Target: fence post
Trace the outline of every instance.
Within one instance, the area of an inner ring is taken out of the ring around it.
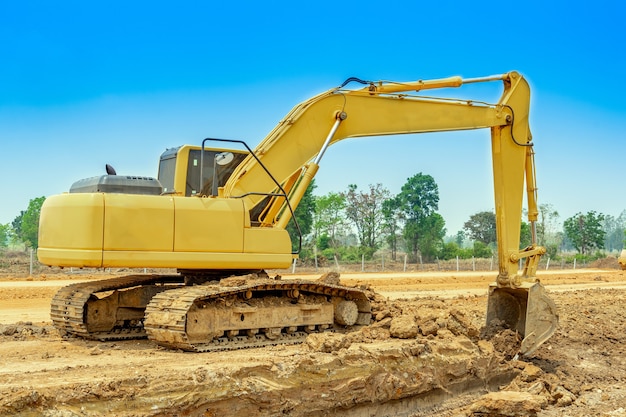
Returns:
[[[574,258],[573,269],[576,269],[576,258]]]
[[[457,254],[456,259],[456,269],[458,273],[459,270],[459,257]]]
[[[403,271],[406,272],[407,262],[407,254],[405,254],[404,257],[404,264]]]
[[[32,276],[33,270],[33,250],[34,249],[30,248],[30,263],[29,276]]]
[[[550,260],[550,256],[548,256],[547,259],[546,266],[546,270],[550,269],[549,268]]]
[[[294,257],[292,264],[292,274],[295,273],[297,259],[295,258]]]
[[[493,270],[493,254],[490,260],[490,269],[489,269],[490,271]]]
[[[475,263],[475,258],[476,257],[472,256],[472,270],[474,271],[476,270]]]
[[[335,262],[337,271],[339,271],[339,267],[338,260],[336,255],[335,253],[334,258]]]
[[[423,269],[423,265],[422,256],[420,252],[419,258],[420,266],[420,270]]]

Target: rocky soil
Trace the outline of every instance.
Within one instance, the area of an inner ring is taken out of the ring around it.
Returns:
[[[555,335],[528,359],[516,354],[521,338],[509,330],[498,332],[489,341],[481,336],[486,306],[486,289],[495,272],[474,273],[342,274],[343,285],[369,285],[373,292],[375,320],[372,325],[349,331],[310,335],[304,344],[198,354],[162,349],[145,340],[100,342],[61,336],[51,325],[46,311],[51,297],[66,280],[104,278],[100,275],[15,277],[7,276],[0,281],[0,415],[35,416],[221,416],[225,415],[354,416],[574,416],[626,416],[626,312],[626,274],[618,269],[592,269],[545,274],[540,277],[559,308],[560,325]]]

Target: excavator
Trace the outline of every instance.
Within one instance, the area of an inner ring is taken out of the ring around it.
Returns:
[[[365,290],[328,279],[304,280],[270,277],[266,270],[290,268],[302,241],[293,244],[286,228],[330,145],[347,138],[477,129],[490,129],[499,270],[488,291],[487,323],[506,326],[523,337],[520,353],[530,355],[555,332],[558,321],[556,307],[535,275],[544,248],[537,243],[535,226],[538,214],[533,145],[529,125],[530,86],[517,71],[502,74],[476,78],[454,77],[406,82],[366,81],[355,78],[296,105],[253,150],[244,141],[207,138],[198,146],[187,145],[166,150],[161,157],[158,178],[123,176],[107,165],[107,175],[76,181],[69,192],[48,197],[41,209],[38,257],[43,264],[61,267],[90,268],[165,268],[177,272],[158,274],[143,273],[69,285],[59,290],[52,300],[51,319],[59,331],[86,338],[110,340],[146,337],[165,347],[200,352],[302,342],[309,333],[366,325],[372,321],[372,307]],[[502,94],[496,103],[447,97],[456,88],[471,84],[502,82]],[[520,249],[520,227],[525,193],[533,243]],[[425,93],[433,90],[441,91],[440,98]]]

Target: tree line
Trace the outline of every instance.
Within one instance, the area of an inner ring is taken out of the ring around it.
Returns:
[[[396,259],[399,252],[406,254],[409,262],[476,258],[489,258],[497,252],[496,219],[494,211],[484,211],[472,214],[464,224],[462,229],[448,236],[443,217],[438,212],[439,195],[436,182],[430,175],[419,173],[408,179],[398,195],[393,195],[380,184],[370,185],[365,191],[352,184],[344,192],[333,192],[320,196],[314,196],[315,182],[311,184],[303,201],[296,211],[296,217],[305,238],[300,258],[306,261],[312,257],[335,258],[348,262],[372,258],[375,252],[383,248],[390,253],[392,259]],[[604,251],[612,252],[623,250],[626,236],[626,209],[617,217],[592,211],[585,213],[580,212],[560,223],[558,211],[550,204],[541,204],[538,208],[538,220],[535,225],[538,243],[546,247],[548,256],[556,260],[563,252],[575,252],[580,260],[590,260],[605,256]],[[531,226],[522,219],[520,223],[520,248],[531,245]],[[292,225],[289,229],[293,242],[296,235],[296,230]]]
[[[372,258],[377,251],[385,249],[395,260],[400,252],[406,254],[409,262],[431,262],[437,259],[444,260],[456,258],[489,258],[496,252],[496,221],[494,211],[483,211],[471,215],[460,230],[448,237],[444,218],[438,212],[439,196],[438,187],[433,177],[421,172],[407,179],[398,194],[394,195],[381,184],[369,185],[368,189],[362,190],[352,183],[345,191],[314,196],[315,182],[312,182],[295,212],[295,217],[303,237],[300,258],[305,261],[315,258],[336,259],[349,262]],[[539,214],[536,226],[538,243],[546,247],[549,255],[553,258],[566,251],[575,251],[582,257],[600,256],[602,251],[620,251],[624,246],[626,223],[626,209],[617,217],[591,211],[586,213],[580,212],[560,223],[558,213],[551,204],[539,205]],[[31,199],[26,209],[9,224],[0,225],[0,247],[20,246],[37,249],[39,216],[45,197]],[[522,220],[520,248],[531,244],[530,226]],[[299,233],[291,221],[288,228],[295,249],[299,247]]]

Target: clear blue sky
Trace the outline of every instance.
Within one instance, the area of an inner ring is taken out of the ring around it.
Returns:
[[[107,162],[121,174],[156,176],[158,157],[164,149],[185,143],[198,144],[206,136],[244,139],[254,147],[295,104],[343,82],[349,76],[402,81],[452,76],[476,77],[518,70],[530,80],[532,91],[531,123],[535,144],[540,203],[551,203],[564,219],[578,212],[595,211],[616,216],[626,208],[624,164],[626,157],[626,6],[620,1],[493,3],[441,1],[244,2],[80,1],[0,1],[0,179],[0,223],[10,223],[32,198],[65,192],[75,180],[103,174]],[[344,190],[353,182],[362,189],[379,182],[396,195],[408,177],[420,172],[432,175],[439,186],[440,210],[450,235],[455,233],[474,212],[493,209],[488,132],[345,140],[327,152],[317,178],[317,194]],[[389,163],[379,160],[382,152],[395,158]]]

